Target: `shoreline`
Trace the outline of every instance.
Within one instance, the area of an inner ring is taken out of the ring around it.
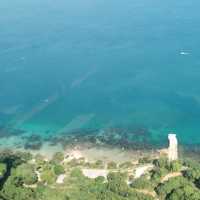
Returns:
[[[102,160],[106,162],[114,161],[115,162],[119,162],[119,163],[128,161],[133,160],[137,160],[141,157],[155,157],[159,155],[158,151],[155,149],[150,150],[148,149],[137,149],[139,150],[121,148],[117,146],[107,145],[108,144],[98,145],[88,142],[78,142],[74,144],[70,144],[65,146],[65,148],[63,148],[62,144],[58,143],[56,145],[52,145],[51,142],[45,141],[43,141],[41,148],[37,149],[25,149],[24,146],[24,140],[20,138],[17,136],[11,136],[13,137],[5,138],[1,138],[0,143],[0,151],[6,150],[10,150],[16,152],[20,151],[23,152],[29,152],[34,155],[40,154],[48,159],[51,159],[54,154],[58,152],[61,152],[65,154],[78,159],[79,158],[83,157],[87,160],[91,162],[99,160]]]
[[[132,146],[129,144],[128,148],[119,145],[103,143],[97,139],[96,139],[94,135],[91,141],[89,137],[88,141],[86,136],[76,138],[76,136],[60,135],[46,140],[42,138],[38,135],[29,135],[25,133],[21,135],[14,135],[0,138],[0,151],[7,149],[15,152],[19,151],[24,152],[29,152],[34,155],[40,154],[50,160],[56,152],[62,152],[66,155],[70,155],[76,157],[84,157],[90,161],[102,160],[106,162],[112,161],[119,162],[125,162],[131,160],[137,160],[141,157],[158,157],[164,148],[164,152],[166,147],[156,148],[158,147],[146,148],[142,144],[140,149],[136,147],[140,147],[140,143],[137,144],[133,143]],[[199,160],[198,153],[199,153],[198,149],[190,149],[190,147],[180,145],[179,147],[180,157],[192,157]],[[120,138],[119,141],[120,144]]]

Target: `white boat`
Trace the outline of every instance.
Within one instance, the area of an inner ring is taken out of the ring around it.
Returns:
[[[181,50],[180,55],[189,55],[191,53],[183,51],[182,51]]]

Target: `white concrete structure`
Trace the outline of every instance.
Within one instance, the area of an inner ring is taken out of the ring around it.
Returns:
[[[135,172],[135,176],[133,177],[138,178],[139,178],[147,172],[153,169],[154,166],[151,164],[147,164],[147,165],[136,168]]]
[[[168,134],[169,145],[168,150],[168,157],[169,161],[173,161],[178,159],[178,142],[176,136],[176,134]]]
[[[56,181],[57,184],[63,184],[64,182],[64,180],[66,176],[65,174],[60,174],[62,175],[59,175]]]
[[[101,176],[105,178],[107,178],[107,176],[109,172],[108,170],[100,169],[82,169],[83,175],[89,178],[94,179]]]

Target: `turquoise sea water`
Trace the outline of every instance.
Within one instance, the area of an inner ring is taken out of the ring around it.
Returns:
[[[200,2],[192,0],[173,1],[145,0],[106,1],[98,0],[61,0],[57,1],[49,0],[8,0],[0,3],[0,127],[5,127],[21,129],[31,134],[50,135],[55,135],[63,132],[68,133],[78,130],[98,129],[99,131],[112,127],[135,129],[144,129],[149,133],[144,136],[155,144],[164,142],[169,131],[173,131],[177,134],[180,141],[185,144],[200,144],[200,52],[199,47],[200,41],[199,10]]]

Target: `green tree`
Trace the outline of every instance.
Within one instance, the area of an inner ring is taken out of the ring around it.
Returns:
[[[22,181],[21,177],[16,176],[16,170],[14,169],[12,169],[11,174],[8,178],[4,185],[3,186],[2,191],[1,189],[0,196],[1,196],[6,200],[36,200],[36,194],[34,190],[29,188],[24,187],[23,185],[23,181]]]
[[[153,189],[152,184],[145,176],[143,176],[141,177],[136,179],[135,178],[131,184],[132,189],[133,188],[140,189]]]
[[[151,171],[151,179],[156,182],[160,182],[160,179],[168,173],[168,170],[165,168],[160,168],[158,167],[154,169]]]
[[[3,177],[6,172],[7,168],[6,164],[2,163],[0,163],[0,178]]]
[[[10,166],[15,167],[23,163],[25,163],[31,159],[32,157],[33,156],[29,153],[18,152],[14,152],[10,150],[5,150],[0,153],[0,162],[5,163]]]
[[[148,157],[143,157],[139,159],[139,163],[141,164],[152,163],[152,159]]]
[[[173,172],[176,172],[181,170],[182,166],[181,162],[179,161],[172,161],[169,165],[169,170]]]
[[[165,157],[161,157],[161,158],[153,160],[153,164],[157,167],[162,168],[168,168],[169,164],[168,159]]]
[[[196,190],[194,186],[189,185],[185,185],[173,190],[172,191],[166,198],[166,200],[200,200],[200,193],[197,189]]]
[[[65,172],[65,170],[63,166],[58,164],[55,164],[53,168],[54,169],[54,173],[57,175],[64,174]]]
[[[31,185],[36,183],[38,179],[36,172],[35,174],[35,169],[33,165],[25,163],[23,163],[23,164],[17,167],[15,171],[15,176],[21,179],[22,182],[28,185]]]
[[[112,161],[113,162],[109,162],[107,165],[107,168],[110,169],[116,169],[117,168],[117,164],[116,163]]]
[[[129,192],[129,188],[126,182],[125,182],[127,178],[127,174],[121,173],[109,173],[107,177],[108,181],[107,185],[107,189],[108,189],[113,192],[120,195],[120,196],[127,197]]]
[[[163,199],[167,196],[169,196],[172,192],[172,191],[177,189],[181,187],[189,185],[189,186],[193,186],[193,184],[188,181],[188,180],[183,177],[177,177],[169,179],[169,181],[163,183],[158,185],[156,188],[156,190],[157,194],[161,196]]]
[[[56,176],[54,172],[51,168],[47,168],[43,170],[41,174],[41,178],[43,183],[47,183],[48,185],[51,184],[55,183],[56,179]]]
[[[191,168],[193,169],[189,169],[183,172],[184,177],[186,177],[189,181],[193,181],[193,182],[199,179],[200,177],[200,168]]]

